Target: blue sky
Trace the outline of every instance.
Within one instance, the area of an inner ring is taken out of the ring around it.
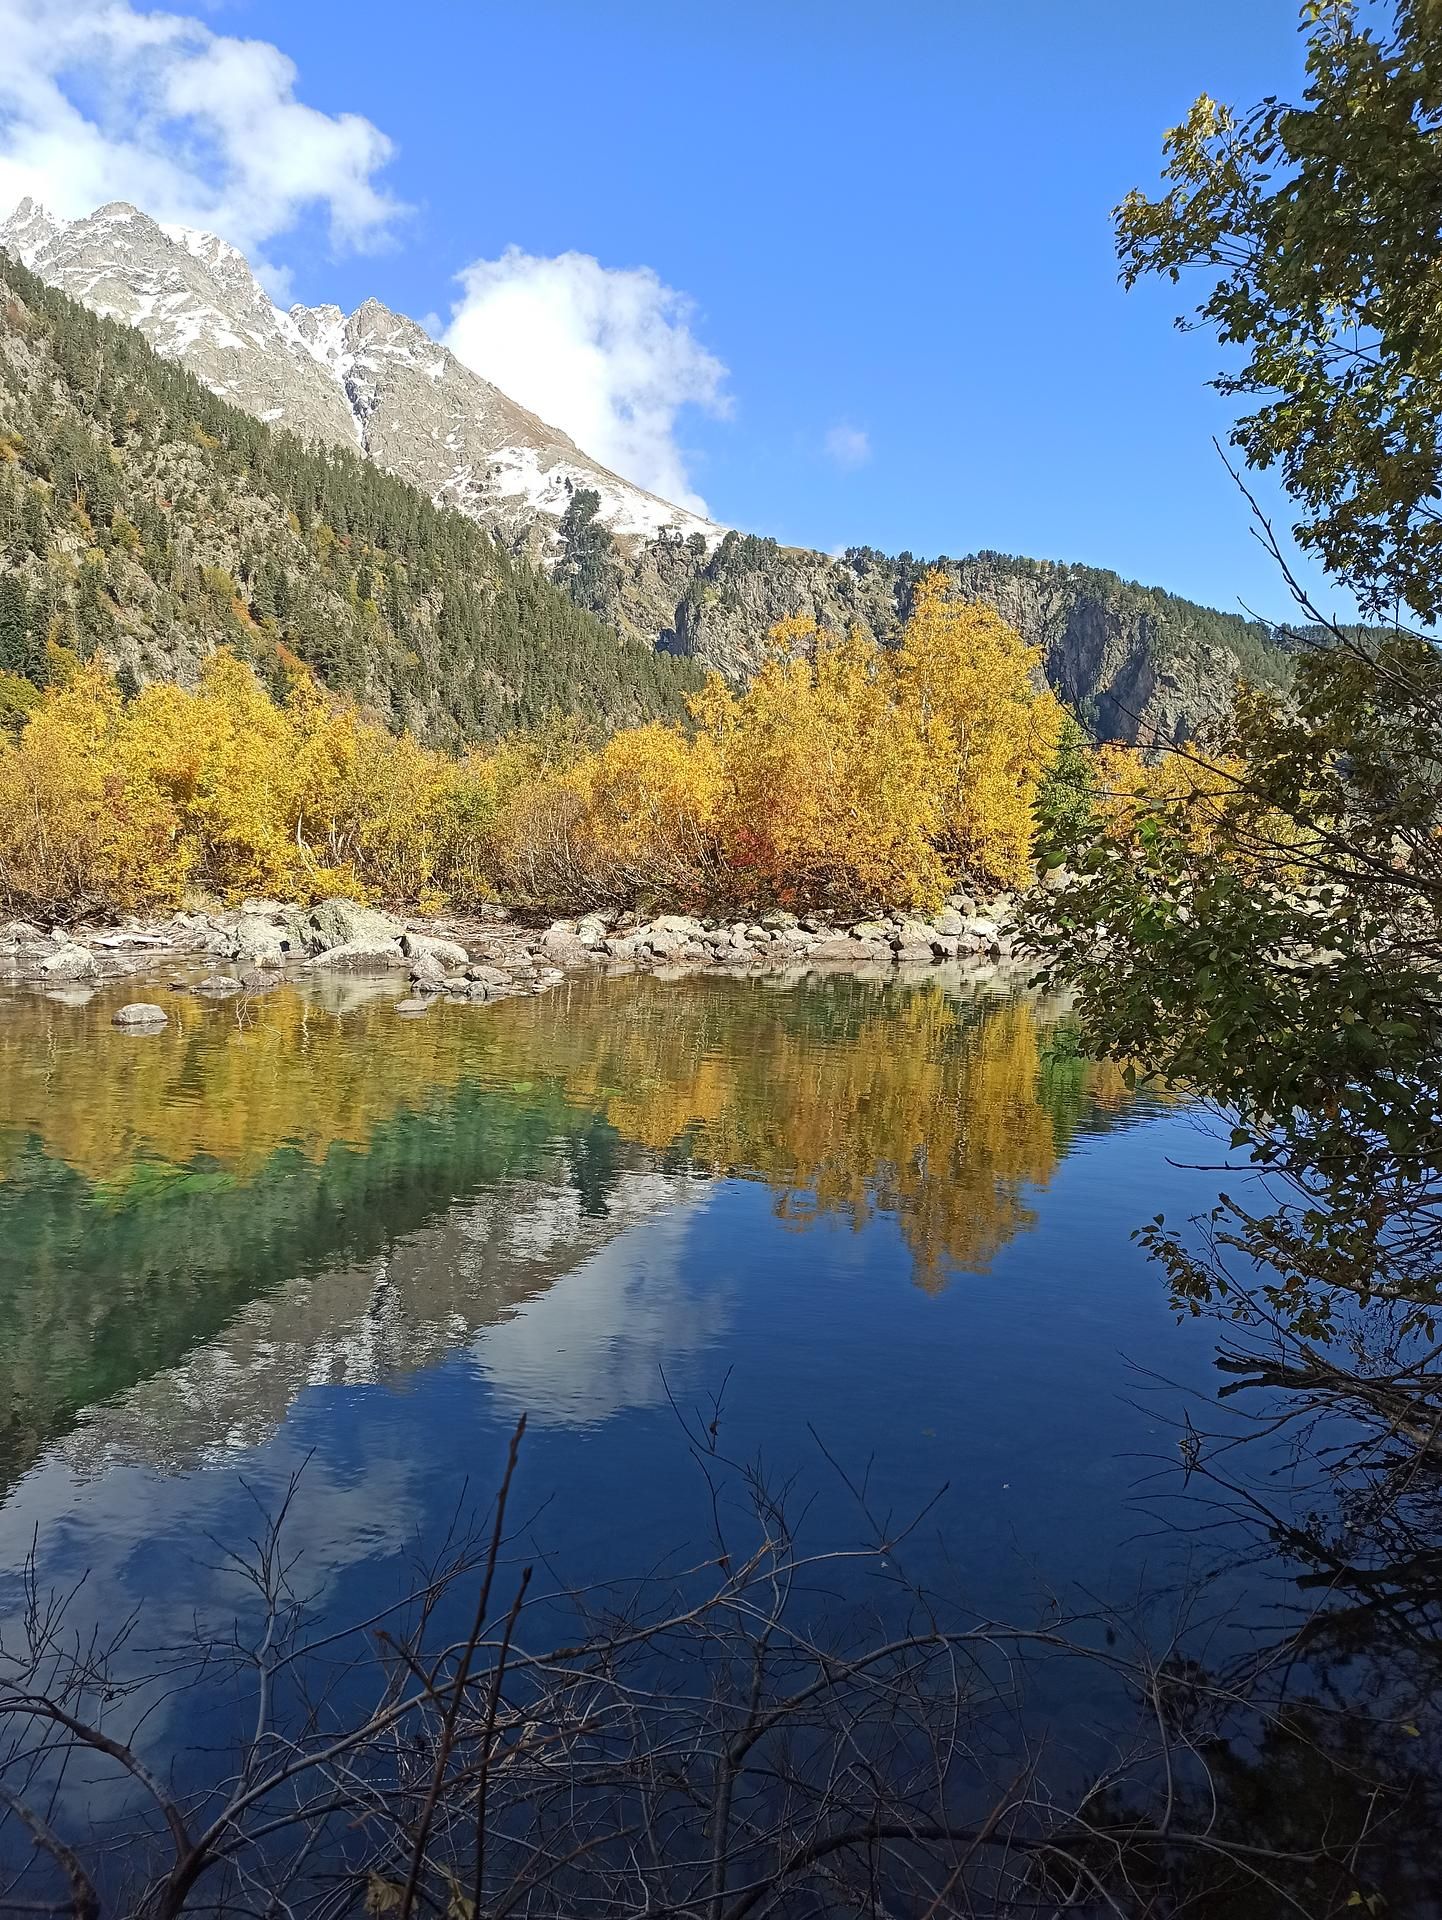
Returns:
[[[959,553],[981,547],[1096,563],[1216,604],[1281,609],[1286,596],[1209,441],[1228,417],[1205,383],[1218,349],[1172,328],[1173,291],[1118,287],[1107,216],[1128,186],[1155,182],[1161,137],[1200,90],[1243,103],[1295,84],[1302,52],[1292,0],[832,0],[736,0],[724,10],[638,0],[379,4],[372,0],[224,0],[201,8],[179,37],[140,4],[121,5],[136,44],[98,57],[94,32],[52,63],[28,98],[0,93],[0,189],[43,181],[51,199],[147,196],[161,215],[212,217],[301,299],[353,305],[369,292],[444,329],[464,291],[455,276],[480,261],[484,288],[467,357],[498,353],[529,388],[519,395],[563,425],[589,424],[583,333],[594,302],[631,318],[619,351],[651,360],[616,388],[623,413],[640,390],[642,420],[593,450],[689,488],[719,519],[802,545]],[[87,172],[42,137],[61,93],[100,134]],[[546,300],[565,301],[571,350],[542,351]],[[56,0],[0,0],[0,35],[9,19],[61,16]],[[507,350],[495,295],[522,289]],[[591,281],[547,264],[573,253],[600,263]],[[205,90],[246,99],[246,113],[221,114]]]

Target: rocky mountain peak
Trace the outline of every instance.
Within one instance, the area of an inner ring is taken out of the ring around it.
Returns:
[[[338,362],[345,349],[346,316],[338,305],[328,304],[312,307],[296,304],[289,309],[288,316],[305,348],[338,379],[340,375],[337,369]]]
[[[277,310],[238,251],[214,235],[181,226],[163,226],[127,202],[113,202],[80,219],[61,223],[22,205],[0,230],[0,246],[20,255],[33,272],[98,312],[139,329],[162,356],[183,361],[214,393],[264,420],[284,423],[308,438],[354,446],[357,432],[343,395],[303,348],[288,317]]]
[[[602,522],[623,539],[649,539],[662,532],[700,533],[714,546],[724,530],[647,492],[601,465],[572,441],[461,363],[411,319],[369,298],[347,317],[334,304],[278,310],[238,249],[214,234],[180,225],[162,225],[126,202],[112,203],[81,219],[62,223],[28,199],[0,227],[0,244],[43,278],[100,313],[137,327],[163,356],[183,361],[214,393],[267,422],[287,426],[307,439],[359,448],[430,495],[492,528],[510,544],[552,552],[556,524],[580,487],[598,492]]]
[[[43,205],[26,195],[20,202],[0,233],[0,242],[28,268],[59,231],[60,224]]]

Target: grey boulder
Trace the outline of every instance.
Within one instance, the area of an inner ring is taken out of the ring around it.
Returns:
[[[287,926],[299,948],[314,955],[323,955],[342,949],[365,946],[376,949],[392,945],[398,949],[407,931],[402,921],[384,912],[344,899],[331,899],[310,908],[291,912],[287,917]]]
[[[118,1009],[113,1017],[113,1025],[124,1028],[158,1028],[167,1024],[168,1016],[164,1008],[155,1003],[128,1003]]]
[[[440,962],[444,970],[464,969],[470,963],[467,949],[457,941],[434,935],[407,931],[399,940],[401,950],[415,961],[425,956]]]
[[[243,991],[242,982],[233,976],[225,975],[214,975],[197,982],[193,990],[197,994],[207,997],[219,999],[232,996]]]
[[[63,945],[38,961],[36,970],[48,980],[80,980],[94,977],[97,970],[95,957],[87,947],[73,945]]]
[[[326,949],[317,954],[309,964],[315,969],[348,972],[382,972],[393,969],[406,969],[411,964],[396,942],[359,939]]]

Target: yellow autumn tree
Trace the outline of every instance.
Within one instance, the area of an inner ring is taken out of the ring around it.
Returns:
[[[936,904],[959,871],[1014,885],[1027,878],[1036,793],[1061,739],[1062,710],[1040,679],[1040,658],[992,610],[949,598],[943,574],[925,576],[896,649],[881,648],[856,632],[844,640],[798,618],[774,629],[772,652],[745,693],[734,695],[715,678],[695,704],[696,719],[719,745],[722,763],[723,839],[732,868],[763,894],[839,905]]]
[[[629,897],[643,893],[702,905],[724,889],[717,821],[721,771],[717,742],[705,731],[692,738],[678,728],[653,724],[617,732],[590,758],[585,767],[585,809],[581,827],[598,897]]]
[[[883,900],[922,900],[946,890],[934,843],[939,817],[915,717],[900,704],[889,654],[858,633],[842,639],[799,619],[774,630],[773,650],[744,694],[734,696],[714,677],[694,707],[697,719],[720,753],[721,844],[743,895],[856,907]]]
[[[284,893],[293,889],[303,863],[294,836],[297,790],[296,731],[286,710],[275,706],[247,665],[222,649],[206,663],[199,689],[193,693],[174,685],[151,686],[139,694],[125,714],[120,736],[128,764],[173,808],[178,836],[189,850],[191,869],[198,884],[224,895]]]
[[[945,575],[933,570],[919,582],[895,660],[900,699],[919,729],[937,793],[940,816],[938,852],[949,867],[1013,885],[1026,881],[1031,856],[1034,807],[1039,785],[1056,754],[1063,727],[1063,709],[1042,679],[1040,649],[1026,645],[992,608],[950,597]]]
[[[305,900],[342,891],[395,904],[471,906],[498,893],[525,905],[586,905],[613,900],[750,910],[776,902],[841,911],[935,906],[961,873],[1012,884],[1027,876],[1036,789],[1058,746],[1062,711],[1040,680],[1038,657],[992,611],[950,599],[942,575],[924,578],[897,647],[883,648],[858,632],[841,638],[802,618],[781,624],[757,677],[739,693],[714,676],[694,703],[691,729],[654,724],[623,730],[598,744],[578,722],[561,722],[453,760],[330,695],[294,660],[277,702],[238,656],[221,649],[205,664],[198,687],[149,686],[126,705],[105,669],[93,664],[34,698],[15,740],[0,732],[0,889],[12,910],[123,910],[176,904],[188,883],[232,901],[257,893]]]
[[[1211,845],[1229,807],[1239,793],[1244,767],[1239,758],[1188,749],[1170,750],[1151,758],[1135,749],[1108,743],[1097,748],[1094,757],[1093,805],[1111,837],[1121,842],[1130,841],[1146,813],[1165,814],[1184,825],[1188,843],[1198,852]],[[1287,823],[1278,818],[1275,824],[1278,836],[1285,837]]]
[[[127,750],[128,717],[112,677],[98,662],[77,670],[64,685],[51,687],[31,711],[20,739],[0,750],[0,892],[13,911],[47,917],[112,910],[145,901],[176,902],[193,864],[173,811]]]

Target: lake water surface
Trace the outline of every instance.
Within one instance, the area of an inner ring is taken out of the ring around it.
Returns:
[[[288,1537],[322,1616],[359,1618],[471,1490],[491,1486],[518,1414],[530,1419],[521,1482],[535,1544],[579,1580],[633,1574],[706,1533],[705,1503],[681,1417],[719,1404],[726,1447],[797,1483],[817,1537],[841,1539],[856,1518],[841,1468],[877,1510],[900,1513],[940,1496],[908,1548],[924,1575],[962,1589],[970,1605],[1016,1616],[1052,1587],[1120,1597],[1176,1575],[1179,1539],[1157,1518],[1156,1491],[1173,1492],[1182,1391],[1211,1391],[1214,1341],[1202,1323],[1178,1325],[1159,1276],[1129,1236],[1154,1213],[1191,1214],[1215,1197],[1214,1144],[1183,1104],[1129,1095],[1115,1071],[1079,1060],[1064,1016],[1024,992],[936,971],[918,980],[574,979],[547,996],[396,1017],[393,983],[322,982],[217,1006],[169,993],[163,1033],[124,1033],[110,1019],[133,982],[75,1006],[19,995],[0,1012],[0,1616],[19,1605],[19,1572],[33,1541],[43,1580],[85,1580],[76,1619],[142,1611],[153,1643],[245,1606],[219,1549],[246,1538],[299,1473]]]

